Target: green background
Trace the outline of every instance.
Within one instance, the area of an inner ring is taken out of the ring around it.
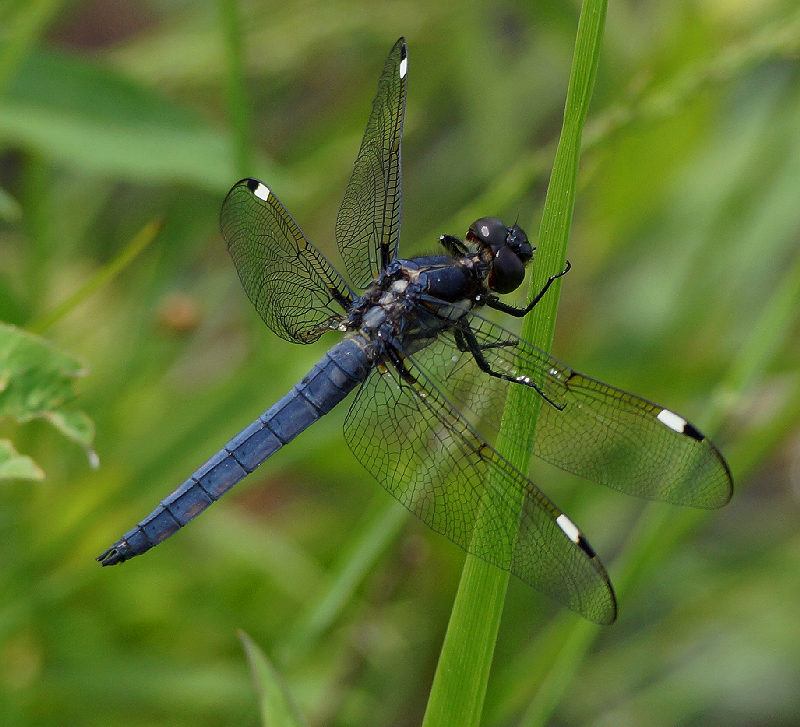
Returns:
[[[293,385],[336,337],[303,348],[283,342],[266,329],[245,298],[217,230],[217,213],[227,189],[244,174],[260,177],[277,193],[311,240],[338,264],[332,227],[388,49],[401,33],[409,42],[409,85],[404,142],[403,252],[430,253],[440,233],[461,235],[478,215],[516,219],[535,237],[563,106],[577,21],[578,3],[238,3],[239,30],[224,3],[16,2],[3,7],[0,58],[0,319],[29,329],[113,261],[146,223],[160,217],[164,230],[120,274],[44,331],[46,338],[87,366],[74,403],[94,420],[100,469],[91,469],[82,450],[41,422],[0,424],[0,432],[44,468],[45,479],[0,484],[0,722],[17,725],[257,725],[257,699],[237,630],[242,629],[269,655],[312,725],[412,725],[420,722],[464,554],[413,519],[395,521],[386,509],[389,497],[352,458],[340,434],[344,408],[325,418],[184,531],[143,558],[104,570],[92,558],[148,513],[160,498]],[[516,581],[510,588],[485,709],[485,724],[696,725],[796,725],[800,719],[800,513],[797,261],[800,241],[800,13],[792,2],[682,2],[610,3],[595,93],[584,135],[585,151],[553,353],[579,370],[677,410],[708,430],[730,460],[738,492],[725,510],[700,514],[638,501],[535,466],[531,474],[583,529],[620,587],[620,621],[600,632],[586,658],[575,664],[551,715],[528,707],[555,670],[559,646],[580,620]],[[670,523],[668,535],[636,553],[652,510]],[[619,584],[620,556],[637,561],[636,576]],[[242,45],[244,77],[237,75],[233,37]],[[375,557],[361,561],[368,537]]]

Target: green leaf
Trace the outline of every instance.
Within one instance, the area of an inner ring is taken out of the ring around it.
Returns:
[[[85,450],[92,464],[96,465],[96,456],[90,447],[94,434],[93,424],[84,413],[61,409],[75,398],[74,383],[76,378],[85,374],[85,369],[79,361],[57,349],[45,339],[7,324],[0,323],[0,418],[10,418],[22,424],[37,417],[49,422],[64,435],[80,444]]]
[[[49,412],[42,417],[64,435],[82,446],[86,452],[93,467],[99,466],[99,461],[95,452],[91,447],[94,438],[95,430],[93,421],[82,411],[74,410]]]
[[[157,180],[188,182],[212,189],[225,189],[236,175],[226,135],[177,104],[171,103],[149,89],[108,69],[66,54],[39,49],[28,57],[10,83],[6,96],[0,100],[0,140],[35,149],[66,164],[92,172],[139,179],[153,185]]]
[[[19,479],[40,480],[44,478],[44,473],[32,459],[24,455],[19,454],[13,446],[11,442],[7,440],[0,440],[0,480],[5,479]]]

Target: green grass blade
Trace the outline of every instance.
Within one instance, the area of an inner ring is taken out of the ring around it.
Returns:
[[[484,698],[508,580],[508,574],[468,555],[437,668],[424,722],[427,727],[435,725],[479,725]],[[575,53],[566,102],[562,134],[557,150],[543,215],[539,243],[540,257],[532,275],[531,297],[550,275],[563,269],[575,197],[581,137],[595,76],[606,11],[606,0],[586,0],[583,5],[578,28]],[[539,400],[511,387],[503,420],[503,430],[512,434],[512,439],[529,441],[533,436]],[[523,326],[523,336],[541,348],[548,349],[552,340],[559,287],[558,280]],[[527,462],[519,461],[500,450],[518,469],[527,470]]]
[[[302,717],[297,708],[286,684],[270,661],[263,652],[250,638],[246,633],[240,631],[239,636],[245,649],[249,663],[254,684],[258,693],[260,706],[261,722],[265,727],[306,727],[307,723]]]
[[[408,511],[394,500],[386,498],[381,494],[384,504],[361,530],[357,532],[353,542],[332,569],[331,576],[319,593],[312,594],[302,612],[275,651],[280,655],[282,663],[293,663],[317,646],[321,637],[341,615],[347,604],[351,602],[357,589],[374,567],[375,563],[395,539],[408,517]]]
[[[49,313],[32,324],[28,329],[33,333],[39,334],[44,332],[99,289],[108,283],[136,257],[155,237],[162,228],[162,221],[154,220],[145,225],[131,240],[112,261],[97,273],[78,290]]]
[[[225,56],[227,61],[226,88],[229,114],[235,135],[235,152],[234,156],[238,177],[253,175],[252,148],[250,141],[250,133],[252,122],[245,79],[244,42],[239,13],[239,3],[235,0],[219,0],[218,7],[222,22]]]

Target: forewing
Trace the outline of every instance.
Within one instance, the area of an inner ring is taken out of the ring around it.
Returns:
[[[403,359],[408,372],[402,376],[392,367],[378,366],[362,386],[349,411],[344,426],[345,439],[358,459],[394,497],[431,527],[477,557],[517,575],[520,579],[598,624],[613,622],[616,612],[613,590],[601,563],[577,529],[540,490],[502,458],[454,408],[408,357]]]
[[[246,293],[265,323],[279,336],[289,341],[305,343],[313,341],[340,320],[352,301],[352,296],[347,285],[329,262],[306,238],[286,209],[264,184],[254,179],[242,179],[230,190],[223,204],[220,216],[220,227]]]
[[[400,152],[406,90],[407,53],[404,39],[400,38],[390,52],[380,79],[377,93],[362,141],[335,225],[336,237],[348,275],[356,288],[365,288],[397,254],[400,230],[401,202],[401,157]]]
[[[510,332],[480,316],[473,314],[464,317],[490,370],[515,380],[502,380],[480,370],[471,352],[457,350],[452,332],[440,336],[440,340],[415,355],[418,364],[451,396],[459,410],[475,412],[475,419],[496,435],[508,386],[520,385],[538,388],[544,396],[532,445],[511,442],[560,468],[631,495],[677,504],[713,509],[728,503],[732,493],[732,478],[727,465],[715,446],[688,421],[663,407],[580,374]]]

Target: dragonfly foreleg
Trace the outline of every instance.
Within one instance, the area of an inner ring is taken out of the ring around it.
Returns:
[[[554,281],[563,276],[571,269],[571,264],[567,260],[565,269],[559,273],[550,276],[541,289],[527,306],[520,308],[503,303],[494,295],[487,297],[485,301],[486,305],[491,308],[516,317],[523,317],[532,310],[545,294]]]

